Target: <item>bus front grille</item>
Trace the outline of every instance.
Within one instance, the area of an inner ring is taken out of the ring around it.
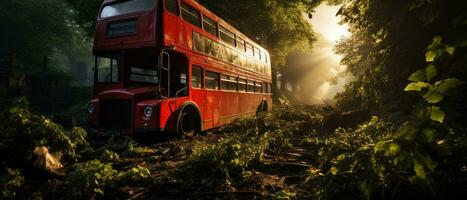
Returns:
[[[100,124],[101,128],[113,130],[127,130],[131,129],[132,125],[132,102],[128,100],[119,100],[105,99],[101,99],[99,104],[100,120]]]

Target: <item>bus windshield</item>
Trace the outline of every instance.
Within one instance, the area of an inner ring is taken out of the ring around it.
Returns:
[[[140,11],[149,10],[153,9],[154,8],[157,1],[158,0],[129,0],[127,1],[126,1],[114,3],[109,4],[104,6],[100,14],[100,18],[106,18],[121,15]]]
[[[130,70],[130,81],[136,84],[140,83],[153,84],[159,84],[159,71],[157,67],[157,58],[155,58],[150,54],[144,54],[139,51],[131,51],[126,53],[126,65]]]
[[[119,69],[118,56],[116,55],[112,55],[107,57],[101,56],[97,56],[96,58],[95,69],[97,72],[97,82],[100,83],[115,83],[119,82]]]

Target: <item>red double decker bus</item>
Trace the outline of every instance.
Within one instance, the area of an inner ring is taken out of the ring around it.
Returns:
[[[102,130],[111,130],[126,134],[144,132],[165,131],[189,134],[213,128],[228,123],[237,117],[271,110],[272,103],[270,58],[268,52],[263,48],[193,0],[105,0],[99,12],[96,27],[93,51],[95,58],[95,74],[94,97],[89,106],[91,123]]]

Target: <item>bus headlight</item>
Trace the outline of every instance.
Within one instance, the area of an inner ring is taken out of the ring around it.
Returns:
[[[144,115],[147,117],[152,117],[153,113],[153,108],[150,106],[146,106],[143,111],[144,111]]]
[[[88,112],[91,114],[93,114],[95,112],[95,108],[93,104],[89,104],[88,108]]]

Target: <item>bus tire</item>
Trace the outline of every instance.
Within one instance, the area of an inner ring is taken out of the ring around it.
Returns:
[[[181,109],[178,115],[177,120],[177,133],[181,135],[182,136],[188,137],[192,137],[201,132],[201,121],[200,116],[198,111],[195,107],[191,106],[186,106]]]
[[[267,102],[263,100],[260,104],[257,109],[257,112],[255,113],[259,114],[263,113],[268,112],[268,106]]]

